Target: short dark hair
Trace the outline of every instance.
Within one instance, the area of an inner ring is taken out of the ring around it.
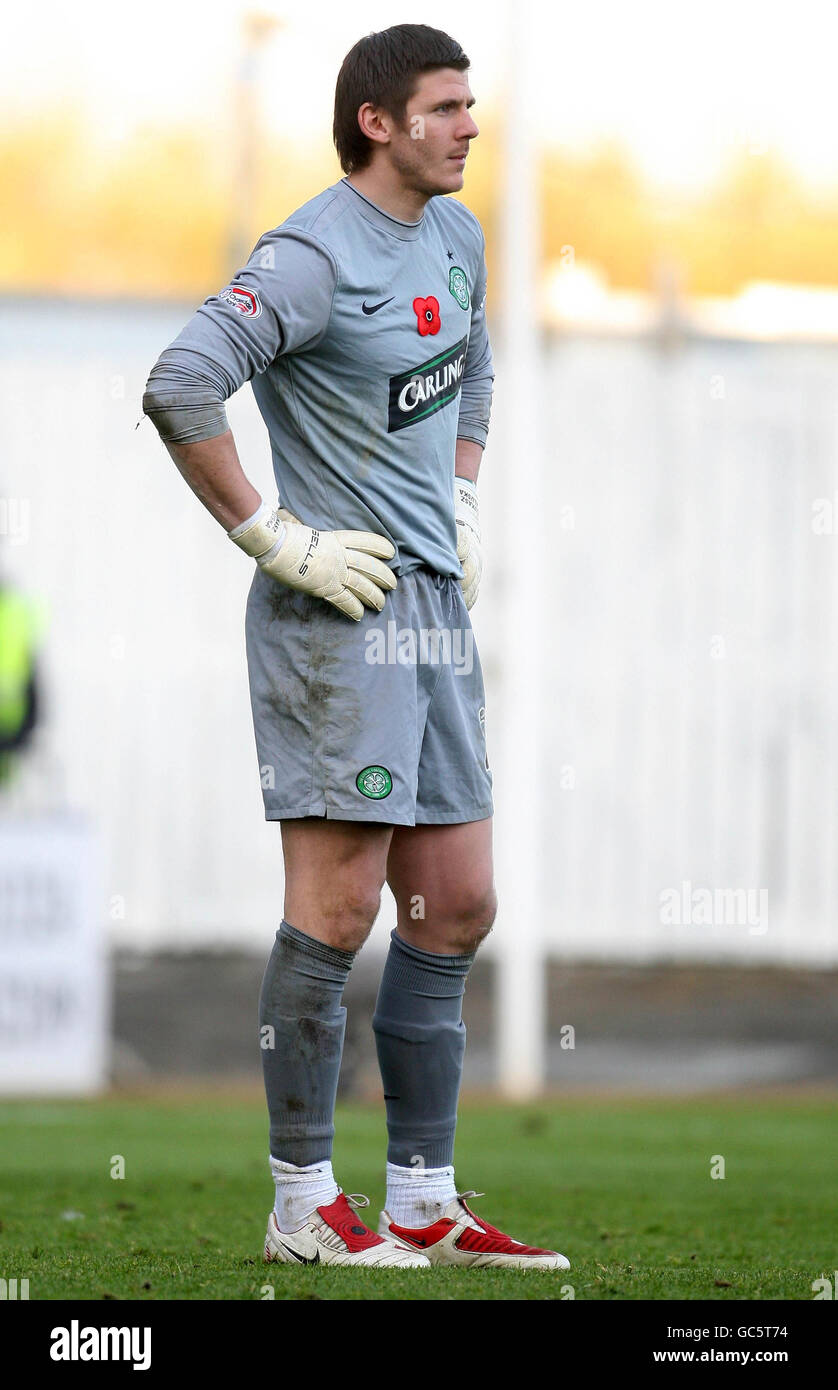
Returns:
[[[333,136],[342,169],[347,173],[366,167],[372,156],[372,143],[363,133],[358,122],[358,110],[366,101],[385,110],[399,123],[403,120],[407,103],[416,90],[419,76],[430,70],[448,67],[463,71],[469,68],[470,62],[460,45],[444,32],[423,24],[404,24],[367,35],[355,44],[343,61],[336,83]]]

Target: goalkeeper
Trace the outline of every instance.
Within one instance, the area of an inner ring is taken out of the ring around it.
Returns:
[[[275,1196],[265,1243],[266,1260],[393,1266],[445,1264],[564,1268],[565,1257],[511,1240],[472,1211],[454,1184],[453,1147],[465,1037],[460,1008],[468,970],[495,917],[491,840],[491,777],[486,753],[484,691],[479,659],[455,666],[449,655],[462,650],[480,580],[480,541],[476,481],[489,423],[493,370],[485,319],[485,238],[472,212],[446,195],[460,191],[474,125],[466,54],[448,35],[423,25],[401,25],[363,38],[347,55],[337,81],[333,135],[345,176],[264,236],[233,281],[203,304],[151,371],[143,404],[189,486],[255,566],[246,613],[246,642],[254,728],[267,819],[280,821],[285,871],[284,914],[266,971],[259,1005]],[[375,921],[385,880],[393,890],[398,912],[373,1019],[388,1116],[387,1201],[375,1232],[363,1222],[332,1174],[333,1119],[345,1024],[342,993],[353,962]],[[242,471],[223,404],[248,379],[268,430],[280,506],[262,499]],[[399,635],[398,651],[381,639],[392,623]]]

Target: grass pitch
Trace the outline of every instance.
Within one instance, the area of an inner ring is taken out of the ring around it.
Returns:
[[[456,1145],[458,1184],[486,1192],[476,1211],[520,1240],[560,1249],[571,1261],[570,1272],[520,1274],[494,1270],[373,1271],[262,1265],[261,1248],[273,1191],[267,1166],[267,1126],[262,1099],[206,1095],[179,1098],[112,1098],[90,1102],[6,1102],[0,1108],[0,1278],[29,1279],[29,1299],[310,1300],[664,1300],[813,1299],[812,1281],[838,1266],[838,1185],[834,1176],[838,1118],[833,1096],[645,1101],[565,1099],[518,1107],[464,1101]],[[353,1106],[338,1111],[335,1173],[347,1192],[365,1192],[373,1201],[367,1216],[374,1227],[384,1195],[385,1128],[382,1108]]]

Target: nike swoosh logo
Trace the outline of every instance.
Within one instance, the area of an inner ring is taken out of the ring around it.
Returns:
[[[390,298],[372,306],[368,306],[365,300],[362,304],[362,312],[366,315],[371,315],[375,313],[393,300],[395,296],[391,296]]]
[[[283,1242],[278,1240],[278,1244],[294,1259],[300,1263],[308,1265],[314,1265],[320,1262],[319,1250],[316,1252],[313,1258],[308,1258],[300,1254],[292,1248],[288,1246]]]

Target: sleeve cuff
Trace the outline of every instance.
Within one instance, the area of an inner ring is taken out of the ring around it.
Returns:
[[[485,448],[488,435],[488,426],[479,423],[460,420],[457,429],[457,438],[466,439],[479,444]]]

